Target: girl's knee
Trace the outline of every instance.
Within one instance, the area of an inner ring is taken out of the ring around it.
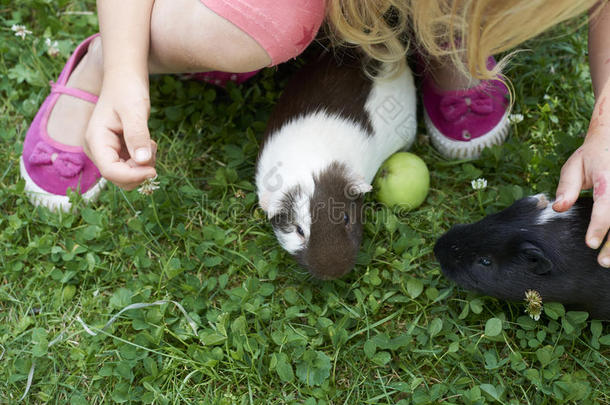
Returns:
[[[323,21],[325,14],[325,0],[291,0],[281,2],[269,1],[268,7],[262,12],[269,12],[269,17],[277,23],[272,25],[273,29],[267,29],[259,34],[260,42],[270,55],[274,65],[297,57],[314,40]]]
[[[172,73],[214,70],[233,72],[247,72],[286,61],[299,55],[315,37],[324,17],[325,0],[247,0],[236,2],[225,0],[156,0],[151,21],[151,58],[159,67],[159,73]]]
[[[233,23],[197,1],[189,0],[156,0],[151,21],[151,59],[159,73],[179,73],[212,70],[231,71],[235,72],[255,70],[271,64],[271,59],[264,49],[250,36]]]
[[[322,23],[325,13],[325,0],[286,0],[278,2],[277,0],[254,0],[239,2],[233,2],[225,0],[202,0],[206,7],[218,15],[229,21],[242,32],[254,40],[268,55],[273,65],[289,60],[299,55],[315,37]]]

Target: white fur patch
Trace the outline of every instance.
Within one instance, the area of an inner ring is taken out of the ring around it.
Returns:
[[[289,122],[276,132],[270,135],[259,159],[256,176],[256,183],[259,200],[264,200],[267,207],[267,213],[270,218],[277,213],[281,207],[281,201],[285,193],[299,184],[303,193],[311,198],[314,193],[314,177],[328,167],[331,162],[336,161],[345,165],[353,170],[355,176],[359,176],[370,183],[371,177],[359,170],[363,165],[363,158],[369,156],[369,137],[364,128],[356,122],[324,111],[317,112],[298,117]]]
[[[294,229],[288,233],[283,232],[279,229],[275,231],[276,236],[283,248],[291,254],[294,254],[298,251],[304,249],[307,245],[310,235],[311,222],[310,205],[310,197],[303,194],[301,194],[297,199],[294,205],[295,211],[293,221],[295,225]],[[296,225],[299,225],[303,231],[304,237],[298,234]]]
[[[382,162],[399,149],[409,149],[414,142],[417,128],[416,115],[416,108],[417,102],[416,91],[411,71],[407,66],[403,66],[402,72],[394,77],[375,79],[373,87],[365,105],[365,109],[369,114],[375,136],[369,153],[378,157],[367,170],[373,174],[366,180],[371,181]]]
[[[550,202],[546,194],[542,193],[541,193],[531,196],[531,197],[536,199],[537,201],[537,208],[542,209],[546,208],[549,204]]]
[[[542,225],[546,223],[555,219],[568,218],[574,214],[573,207],[567,211],[563,212],[559,212],[555,211],[552,207],[554,200],[549,200],[546,194],[538,194],[531,197],[538,200],[537,206],[540,210],[539,215],[536,221],[536,225]]]

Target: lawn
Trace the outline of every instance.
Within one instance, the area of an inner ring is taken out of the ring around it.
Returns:
[[[159,189],[149,196],[109,186],[98,203],[87,207],[74,196],[79,212],[59,215],[30,206],[24,193],[18,164],[26,129],[74,46],[97,29],[94,1],[0,0],[0,305],[0,403],[45,403],[96,404],[100,403],[303,404],[480,404],[609,403],[610,328],[580,312],[566,312],[560,304],[545,303],[542,317],[536,322],[524,313],[524,303],[509,303],[463,291],[443,277],[431,251],[436,238],[454,223],[471,222],[509,205],[515,199],[534,192],[554,193],[561,165],[583,140],[593,104],[586,54],[586,28],[572,23],[527,44],[514,59],[508,72],[515,89],[515,112],[525,119],[514,124],[508,141],[474,161],[445,161],[421,138],[412,150],[425,160],[431,172],[431,191],[424,205],[409,213],[380,208],[368,212],[363,245],[354,272],[332,283],[313,280],[279,247],[257,202],[254,186],[254,165],[265,122],[287,78],[299,62],[264,71],[251,81],[227,91],[171,75],[151,79],[151,134],[159,143]],[[21,39],[10,28],[20,23],[33,33]],[[485,190],[474,191],[470,182],[480,177],[488,180]],[[140,302],[155,305],[127,307]],[[115,322],[102,329],[116,315]]]

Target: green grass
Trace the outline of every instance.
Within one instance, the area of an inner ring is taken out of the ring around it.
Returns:
[[[518,404],[571,403],[610,403],[608,364],[610,329],[601,323],[548,302],[538,323],[525,316],[523,303],[510,304],[463,291],[443,277],[431,251],[435,238],[455,223],[472,221],[510,204],[514,199],[535,192],[554,192],[561,165],[582,141],[593,103],[586,59],[586,31],[564,27],[526,45],[534,51],[517,55],[508,74],[516,89],[515,112],[525,115],[503,147],[488,150],[480,161],[446,162],[427,144],[417,144],[413,151],[425,159],[431,171],[431,190],[425,205],[410,214],[381,209],[368,214],[364,241],[355,271],[341,280],[326,283],[312,280],[279,247],[261,211],[257,209],[253,181],[257,145],[271,109],[295,63],[268,70],[242,86],[225,91],[169,75],[151,80],[152,112],[149,127],[161,150],[158,165],[161,188],[149,197],[110,186],[96,205],[82,206],[77,214],[56,215],[28,205],[17,168],[26,129],[68,56],[79,41],[96,30],[96,17],[79,12],[94,10],[94,1],[0,0],[0,326],[0,403],[14,403],[25,393],[30,369],[35,372],[25,403],[97,404],[114,402],[231,404],[490,403]],[[186,318],[174,303],[126,311],[107,330],[99,331],[109,319],[128,304],[172,300],[181,304],[198,327],[195,336]],[[469,182],[480,176],[489,180],[480,203]],[[46,54],[45,35],[59,41],[61,55],[54,59]],[[24,24],[34,33],[21,40],[9,28],[14,24]],[[98,336],[88,334],[76,317],[88,324]]]

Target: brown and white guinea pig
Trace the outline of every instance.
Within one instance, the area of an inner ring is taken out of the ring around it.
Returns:
[[[589,198],[580,198],[569,211],[561,213],[555,212],[550,201],[543,194],[522,198],[503,211],[488,216],[473,224],[455,226],[437,240],[434,251],[444,274],[462,287],[502,299],[514,301],[524,301],[526,290],[534,290],[540,293],[543,301],[564,303],[568,308],[587,310],[593,318],[610,320],[610,270],[600,266],[597,261],[598,251],[591,249],[585,243],[585,235],[590,220],[593,201]]]
[[[270,220],[280,245],[286,250],[315,277],[321,279],[335,279],[345,274],[353,268],[362,238],[362,215],[363,195],[372,189],[371,183],[382,162],[399,149],[410,147],[415,137],[416,129],[416,97],[412,74],[405,62],[398,75],[379,75],[372,79],[365,74],[361,61],[348,55],[340,61],[335,56],[326,52],[304,66],[290,80],[271,115],[260,152],[256,170],[256,185],[260,205]],[[383,71],[388,67],[381,65],[378,71]]]

